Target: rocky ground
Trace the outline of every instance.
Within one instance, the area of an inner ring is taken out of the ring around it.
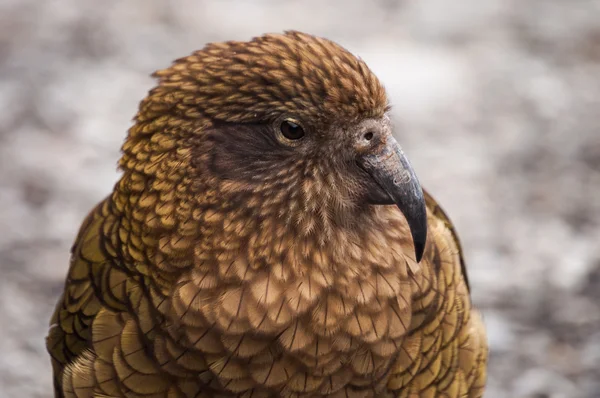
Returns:
[[[50,397],[51,374],[43,343],[49,316],[61,289],[68,262],[68,248],[85,213],[110,190],[118,175],[115,167],[119,148],[139,101],[153,84],[148,74],[210,41],[248,38],[259,33],[295,28],[337,40],[366,60],[387,86],[393,102],[397,134],[425,186],[437,196],[455,222],[463,240],[476,305],[483,309],[491,343],[488,397],[600,397],[600,1],[585,0],[524,0],[316,1],[183,1],[163,2],[144,0],[89,2],[75,1],[0,0],[0,303],[0,397]]]

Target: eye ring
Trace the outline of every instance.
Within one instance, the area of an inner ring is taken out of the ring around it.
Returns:
[[[305,136],[305,132],[302,126],[298,122],[293,119],[287,118],[282,121],[279,127],[280,134],[287,140],[292,141],[297,141],[301,139]]]

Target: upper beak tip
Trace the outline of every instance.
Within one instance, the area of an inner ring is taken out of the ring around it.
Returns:
[[[427,224],[426,219],[418,223],[408,223],[411,228],[411,233],[413,240],[413,244],[416,262],[419,263],[423,257],[427,241]],[[422,213],[425,214],[425,211]]]
[[[414,244],[415,254],[415,258],[417,263],[419,263],[420,262],[422,258],[424,253],[425,243],[423,242],[415,242]]]

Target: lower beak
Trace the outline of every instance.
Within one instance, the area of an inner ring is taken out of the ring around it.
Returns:
[[[388,136],[384,147],[375,154],[364,154],[358,159],[359,166],[371,176],[383,192],[374,194],[374,197],[381,197],[382,193],[388,197],[389,201],[378,201],[378,204],[396,204],[406,219],[410,229],[413,240],[416,261],[420,262],[425,248],[427,233],[427,222],[425,201],[422,189],[414,171],[394,137]]]

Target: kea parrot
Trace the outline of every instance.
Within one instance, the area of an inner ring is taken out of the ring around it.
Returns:
[[[112,192],[86,216],[74,243],[64,289],[52,317],[46,342],[53,368],[55,397],[482,397],[485,384],[488,349],[482,317],[472,305],[463,255],[453,224],[433,198],[421,188],[418,178],[398,142],[408,132],[392,129],[389,103],[384,86],[363,61],[332,41],[296,31],[265,35],[246,42],[234,41],[210,44],[153,75],[159,82],[142,101],[122,148],[121,175]]]

